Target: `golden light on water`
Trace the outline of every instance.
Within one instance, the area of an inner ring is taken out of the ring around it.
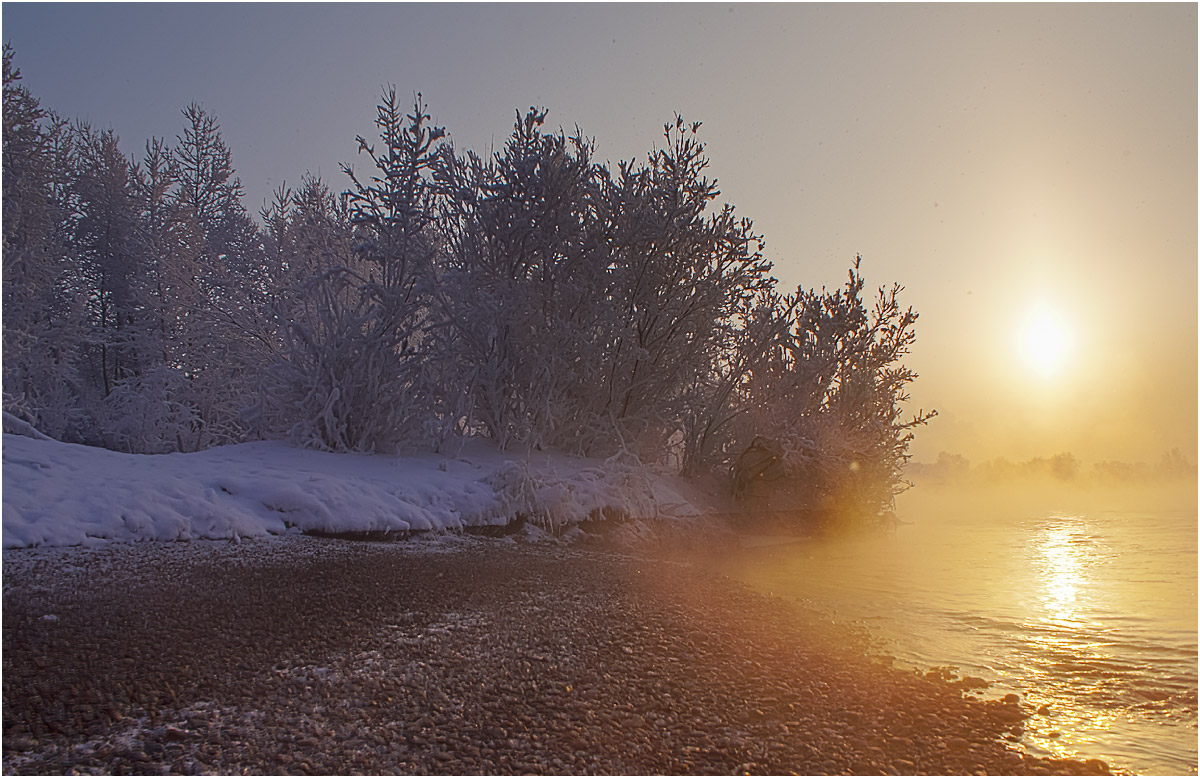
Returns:
[[[1057,527],[1045,531],[1039,539],[1039,551],[1042,564],[1042,591],[1041,600],[1048,615],[1057,620],[1066,621],[1076,620],[1079,594],[1083,581],[1082,569],[1083,564],[1079,549],[1073,541],[1074,534],[1069,527]]]
[[[1043,610],[1041,618],[1044,628],[1036,632],[1033,640],[1043,657],[1061,657],[1083,668],[1113,659],[1104,651],[1102,642],[1080,643],[1078,631],[1086,610],[1085,589],[1088,583],[1086,551],[1087,544],[1080,542],[1084,536],[1072,517],[1062,517],[1062,524],[1046,527],[1034,537],[1034,546],[1039,576],[1039,601]],[[1116,711],[1106,711],[1094,705],[1072,705],[1070,696],[1059,695],[1054,699],[1045,699],[1054,709],[1052,718],[1034,720],[1026,736],[1029,743],[1056,757],[1064,758],[1077,757],[1096,732],[1110,729],[1117,718]],[[1054,679],[1046,677],[1042,685],[1049,687]],[[1046,672],[1063,672],[1065,667]]]

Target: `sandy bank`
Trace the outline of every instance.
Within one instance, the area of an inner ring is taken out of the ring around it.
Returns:
[[[1101,765],[1039,760],[1017,753],[1002,738],[1022,721],[1017,705],[969,702],[949,685],[868,662],[852,633],[687,566],[607,553],[476,540],[381,545],[293,537],[244,543],[141,544],[100,549],[4,550],[3,765],[7,773],[123,772],[238,773],[767,773],[1085,773]]]

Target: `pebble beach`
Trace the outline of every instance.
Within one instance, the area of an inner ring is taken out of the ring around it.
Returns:
[[[113,544],[103,548],[5,549],[3,556],[3,770],[17,774],[1105,774],[1108,766],[1097,760],[1048,760],[1024,754],[1012,742],[1032,712],[1018,700],[968,700],[960,686],[873,659],[863,633],[676,560],[600,547],[444,536],[432,541],[373,543],[296,536],[243,542]]]

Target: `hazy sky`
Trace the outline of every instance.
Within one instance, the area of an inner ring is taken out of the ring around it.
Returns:
[[[1071,450],[1085,459],[1151,459],[1177,445],[1195,458],[1197,423],[1197,34],[1196,5],[554,4],[5,4],[2,37],[13,44],[26,84],[47,108],[117,130],[127,153],[139,152],[148,135],[174,137],[182,131],[181,107],[196,100],[218,117],[253,212],[282,180],[294,183],[308,170],[341,188],[340,161],[363,168],[353,137],[370,134],[380,87],[390,81],[403,94],[419,91],[460,150],[501,146],[519,109],[547,106],[550,123],[595,136],[600,160],[644,157],[675,112],[699,121],[724,198],[757,223],[783,287],[839,285],[855,253],[862,253],[868,285],[905,284],[905,300],[921,313],[912,364],[920,373],[912,401],[942,413],[915,441],[918,460],[951,449],[974,459],[1023,458]],[[1061,345],[1056,352],[1022,352],[1027,321],[1044,319],[1038,342]]]

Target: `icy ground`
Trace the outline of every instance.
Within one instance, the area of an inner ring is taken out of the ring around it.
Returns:
[[[542,529],[557,531],[606,511],[638,519],[689,519],[699,515],[697,494],[680,481],[624,460],[584,460],[551,454],[502,452],[482,442],[469,442],[456,457],[434,454],[407,456],[334,454],[295,449],[278,442],[249,443],[187,454],[133,455],[53,441],[28,430],[3,435],[3,548],[86,545],[147,540],[232,539],[305,532],[406,532],[507,524],[520,514]]]

